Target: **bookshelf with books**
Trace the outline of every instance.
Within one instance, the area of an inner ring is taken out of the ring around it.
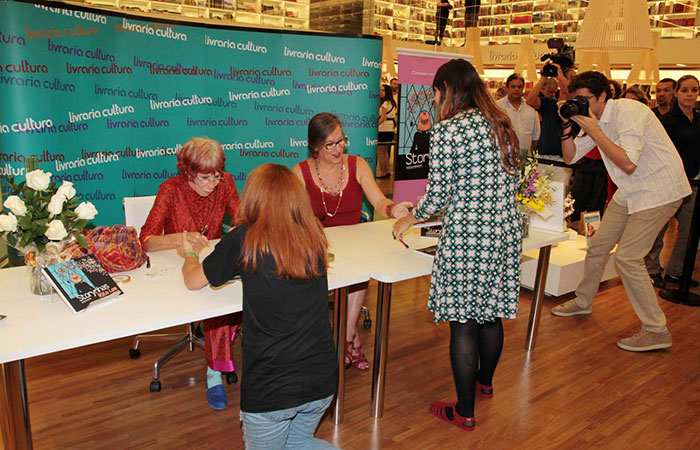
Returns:
[[[132,11],[140,11],[146,13],[156,13],[166,15],[176,15],[193,18],[208,19],[277,28],[309,29],[309,14],[310,0],[76,0],[67,3],[84,3],[91,6],[122,9]]]

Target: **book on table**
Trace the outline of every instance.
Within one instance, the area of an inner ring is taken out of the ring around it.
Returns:
[[[437,244],[429,246],[423,248],[419,248],[415,249],[416,252],[427,255],[427,256],[434,257],[438,246]]]
[[[43,269],[57,293],[75,314],[115,298],[123,293],[114,280],[107,272],[94,255],[88,255],[83,257],[62,262]]]

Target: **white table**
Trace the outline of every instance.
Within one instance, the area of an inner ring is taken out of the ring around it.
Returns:
[[[240,282],[234,282],[217,289],[206,287],[197,291],[186,291],[181,272],[182,260],[174,251],[150,252],[151,268],[142,267],[126,273],[132,280],[121,285],[125,295],[92,309],[75,315],[56,295],[40,297],[30,293],[26,269],[21,267],[0,270],[0,285],[3,293],[0,299],[0,312],[8,317],[0,333],[0,423],[5,449],[31,449],[32,443],[25,378],[24,359],[120,338],[236,312],[242,311],[242,286]],[[368,281],[368,271],[343,255],[345,250],[331,246],[331,251],[337,252],[328,273],[329,289],[336,290],[335,329],[339,371],[338,390],[334,417],[337,424],[343,420],[344,394],[344,344],[347,286]]]
[[[372,396],[370,413],[372,417],[382,417],[383,411],[389,328],[389,320],[391,297],[391,288],[393,283],[431,274],[433,258],[415,251],[415,249],[431,245],[437,241],[420,237],[418,230],[412,229],[405,234],[404,239],[410,248],[406,248],[398,241],[391,239],[394,220],[384,220],[349,226],[327,229],[327,235],[332,242],[340,248],[352,248],[353,252],[348,254],[348,260],[354,260],[368,269],[370,277],[378,281],[377,310],[375,320],[375,336],[374,357],[372,369]],[[550,253],[551,245],[569,239],[567,234],[531,228],[528,238],[523,240],[523,251],[540,248],[525,348],[529,351],[534,350],[541,311]]]

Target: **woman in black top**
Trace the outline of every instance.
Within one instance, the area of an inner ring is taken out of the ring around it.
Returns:
[[[220,286],[237,276],[241,277],[243,292],[241,418],[246,449],[336,448],[325,442],[313,438],[313,434],[323,414],[330,404],[335,392],[337,373],[332,333],[328,315],[327,243],[321,224],[314,215],[304,185],[287,167],[267,163],[250,172],[238,211],[237,227],[223,237],[211,254],[201,264],[192,245],[183,233],[184,264],[182,270],[186,286],[190,289],[199,289],[207,285]]]

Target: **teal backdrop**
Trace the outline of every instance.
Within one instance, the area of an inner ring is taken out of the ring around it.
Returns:
[[[40,168],[73,183],[84,200],[92,201],[100,212],[94,221],[97,226],[123,222],[122,197],[154,194],[162,181],[176,174],[176,152],[192,136],[206,136],[221,142],[226,156],[226,171],[234,175],[240,193],[249,171],[267,161],[291,166],[308,157],[306,142],[308,120],[317,112],[337,113],[349,138],[348,153],[360,155],[375,167],[381,50],[381,40],[372,37],[265,31],[219,26],[205,26],[173,21],[145,21],[129,15],[41,2],[0,1],[0,176],[23,176],[26,158],[35,155]]]

